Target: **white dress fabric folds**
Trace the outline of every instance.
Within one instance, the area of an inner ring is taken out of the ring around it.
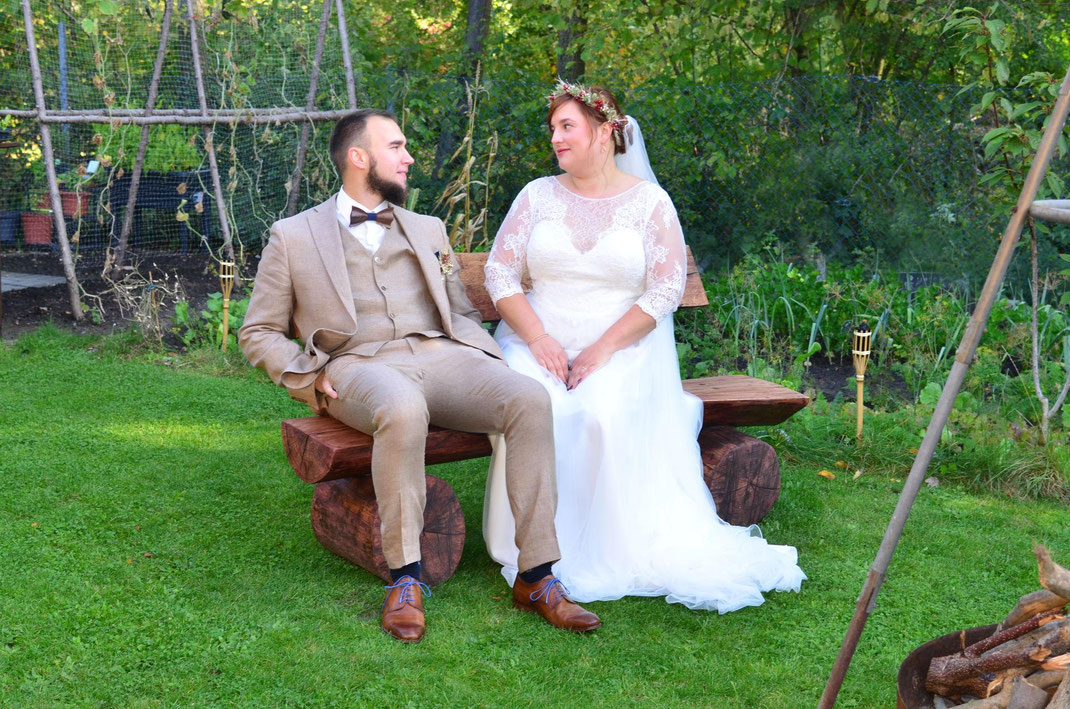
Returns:
[[[573,194],[554,176],[532,181],[520,192],[499,231],[486,267],[486,286],[494,301],[523,291],[522,281],[531,279],[527,297],[546,330],[564,348],[570,360],[595,341],[634,304],[656,320],[656,328],[638,342],[615,353],[609,361],[572,391],[536,363],[525,342],[503,322],[495,335],[511,367],[545,384],[553,406],[558,494],[556,529],[562,556],[553,569],[576,601],[612,600],[627,596],[665,596],[668,602],[724,613],[763,602],[763,591],[798,590],[804,577],[794,547],[769,545],[756,527],[735,527],[719,519],[704,480],[697,438],[702,418],[701,402],[681,389],[671,314],[681,302],[687,259],[681,229],[670,198],[659,186],[643,181],[613,197],[594,199]],[[514,521],[505,491],[504,442],[496,441],[484,506],[484,535],[490,555],[503,566],[503,575],[511,585],[518,571]]]

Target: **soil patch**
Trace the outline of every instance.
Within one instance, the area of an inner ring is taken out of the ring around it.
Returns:
[[[130,300],[119,295],[111,282],[101,276],[101,262],[78,266],[76,271],[80,287],[85,295],[81,301],[92,309],[79,324],[74,321],[67,283],[51,287],[14,290],[2,293],[2,336],[5,341],[10,341],[49,322],[65,330],[80,334],[103,335],[130,328],[129,312]],[[146,284],[151,280],[172,289],[177,285],[191,304],[191,309],[203,307],[209,294],[220,290],[219,281],[210,260],[201,255],[193,256],[164,255],[150,258],[146,257],[136,264],[137,280]],[[0,263],[4,272],[64,276],[58,255],[48,252],[4,254]],[[162,330],[169,330],[174,304],[167,303],[159,312]],[[135,297],[140,289],[135,286],[133,290]]]
[[[854,401],[856,397],[856,383],[854,366],[851,357],[842,357],[830,359],[819,356],[812,359],[803,379],[804,388],[811,388],[824,394],[825,398],[831,402],[838,394],[846,401]],[[874,401],[879,397],[890,397],[902,400],[911,400],[912,396],[902,377],[895,372],[874,370],[870,365],[865,375],[865,385],[864,402]]]

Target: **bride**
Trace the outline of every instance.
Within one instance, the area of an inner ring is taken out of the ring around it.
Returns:
[[[671,317],[683,294],[686,260],[684,240],[673,204],[650,170],[639,127],[606,89],[559,82],[550,99],[547,118],[551,145],[564,174],[536,179],[520,191],[498,232],[485,269],[487,289],[503,319],[495,335],[511,367],[540,381],[550,393],[553,409],[558,489],[556,525],[562,557],[553,567],[575,601],[611,600],[626,596],[665,596],[668,602],[724,613],[763,602],[764,590],[798,590],[804,577],[794,547],[768,545],[756,527],[733,527],[719,518],[703,478],[697,435],[701,426],[702,402],[682,390]],[[503,566],[503,574],[511,585],[516,575],[515,525],[505,492],[504,443],[496,440],[484,509],[484,535],[490,555]]]

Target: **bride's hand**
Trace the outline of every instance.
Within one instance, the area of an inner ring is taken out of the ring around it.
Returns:
[[[597,342],[584,350],[572,361],[567,384],[568,389],[574,389],[585,379],[608,362],[613,353],[607,346]]]
[[[560,344],[551,336],[544,334],[529,342],[529,348],[537,363],[564,383],[568,377],[568,358]]]

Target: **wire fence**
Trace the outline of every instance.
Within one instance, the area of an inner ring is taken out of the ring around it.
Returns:
[[[655,173],[676,203],[689,243],[704,266],[717,268],[770,245],[791,258],[867,263],[977,284],[986,270],[1008,214],[1007,194],[979,182],[989,167],[980,151],[981,138],[992,126],[973,121],[970,110],[980,94],[951,86],[820,76],[776,81],[664,88],[647,86],[619,90],[624,109],[642,124]],[[416,161],[410,173],[414,209],[444,217],[451,225],[475,224],[465,239],[474,249],[486,246],[514,196],[527,181],[555,171],[545,128],[545,82],[485,78],[470,96],[464,78],[371,68],[353,41],[357,104],[390,108],[398,114]],[[272,222],[285,215],[301,123],[238,125],[216,124],[214,142],[224,186],[225,205],[214,204],[201,128],[170,124],[153,125],[129,247],[136,258],[162,254],[219,255],[222,242],[216,210],[225,209],[236,248],[244,255],[260,251]],[[203,59],[209,106],[240,112],[256,106],[304,110],[318,25],[318,5],[280,2],[272,14],[238,20],[217,15],[205,19]],[[48,109],[142,111],[155,56],[159,19],[146,10],[141,22],[117,19],[85,27],[58,13],[39,12],[37,32]],[[120,230],[140,128],[101,121],[54,126],[53,136],[74,255],[81,266],[103,263]],[[8,149],[0,152],[0,251],[54,249],[49,215],[41,213],[47,191],[34,120],[26,116],[4,119]],[[186,25],[176,20],[169,40],[157,107],[171,111],[198,108]],[[325,147],[333,123],[313,123],[298,206],[303,209],[326,198],[339,187]],[[24,39],[14,32],[0,57],[0,106],[23,111],[34,109]],[[340,42],[331,16],[314,109],[337,110],[348,106]],[[1045,240],[1044,260],[1052,264],[1070,240],[1062,227]],[[445,192],[470,197],[467,202],[437,199]],[[1064,156],[1051,169],[1065,175],[1070,163]]]

